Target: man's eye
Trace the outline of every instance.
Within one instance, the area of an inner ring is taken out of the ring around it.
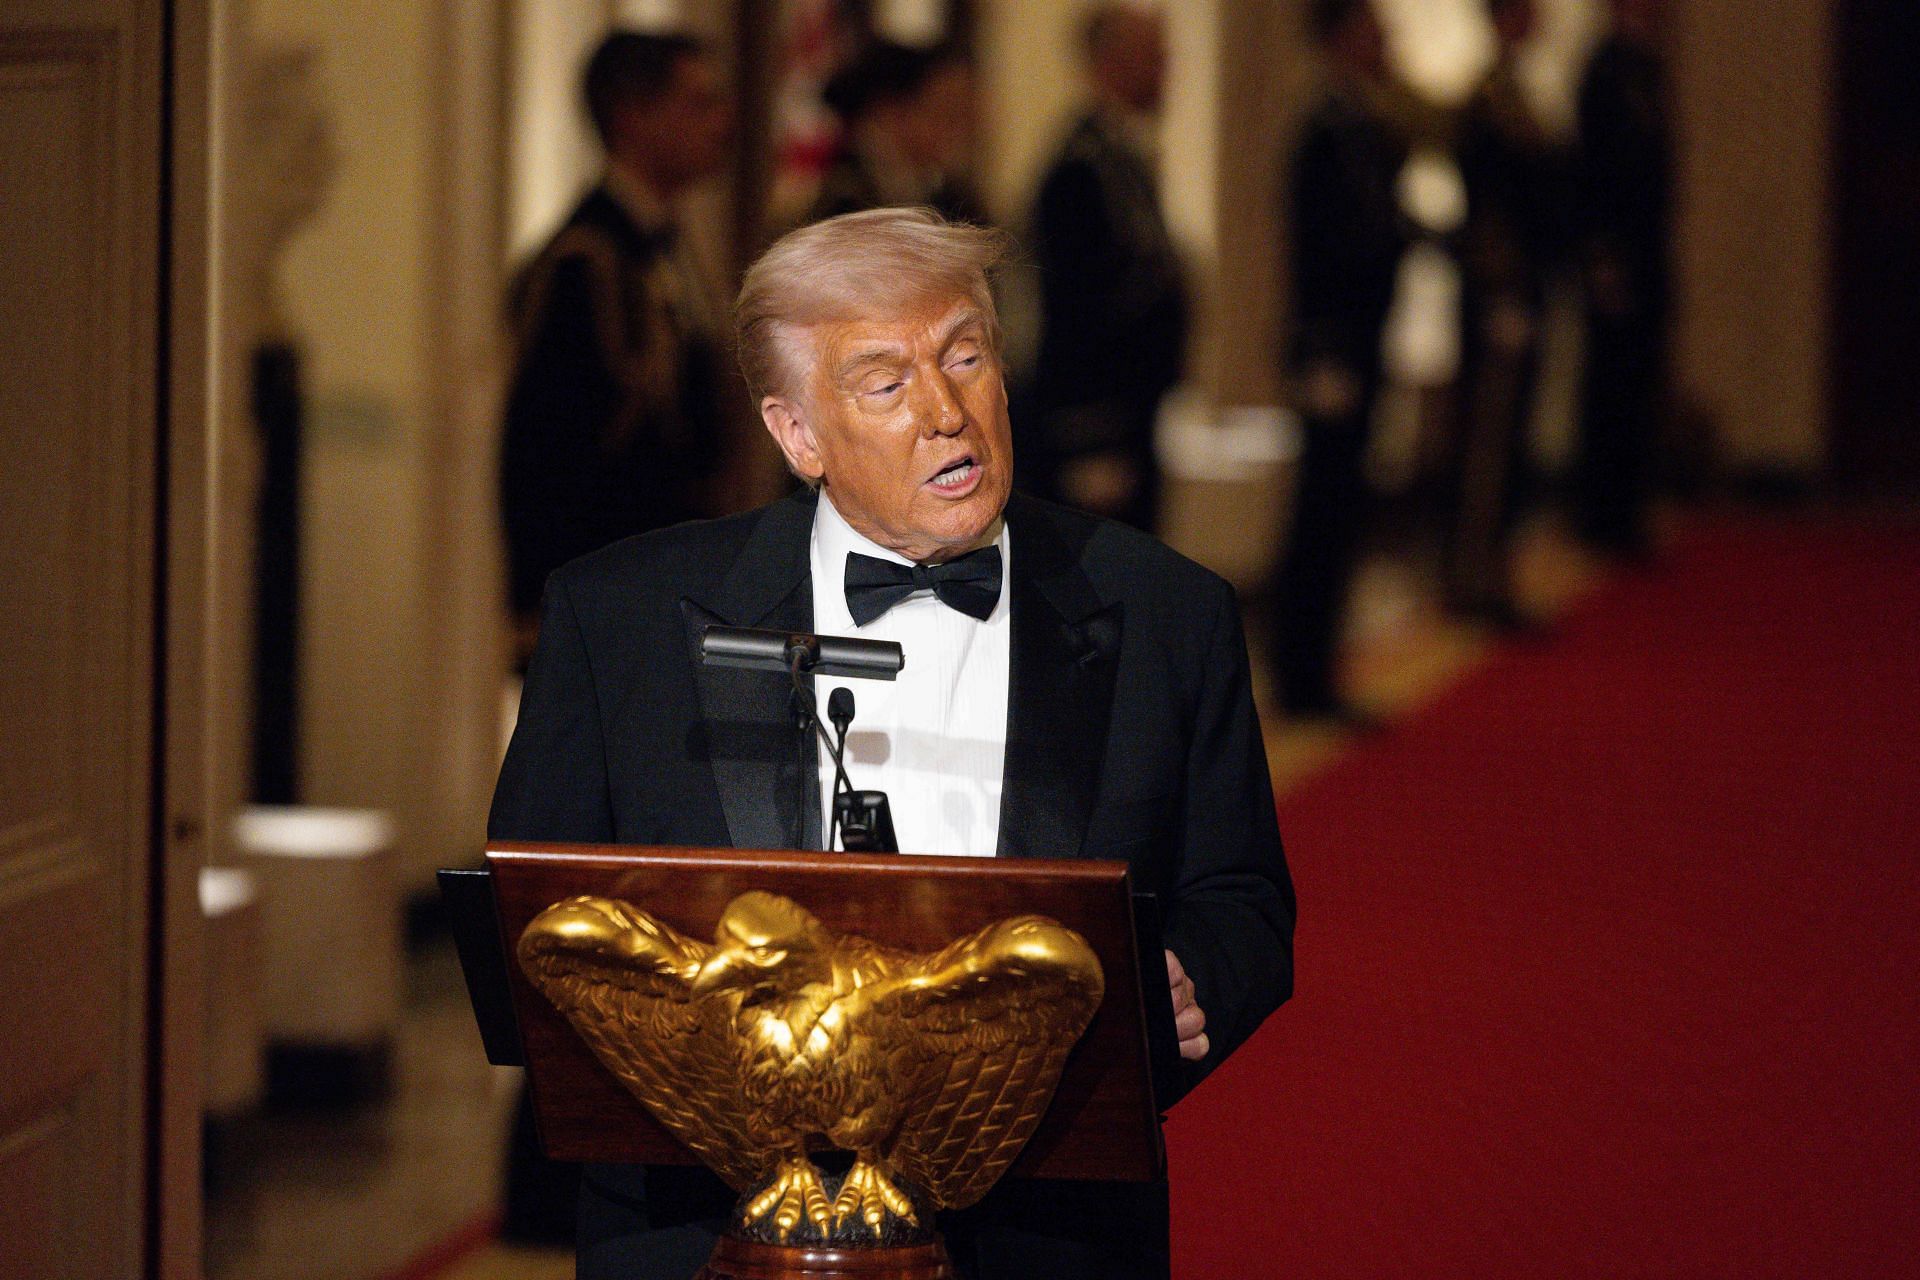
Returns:
[[[895,393],[905,384],[901,381],[895,380],[868,388],[867,395],[886,396]]]
[[[955,368],[969,369],[975,367],[980,363],[983,357],[976,353],[961,357],[952,362]]]

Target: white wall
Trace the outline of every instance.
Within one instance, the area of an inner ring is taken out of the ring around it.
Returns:
[[[303,352],[307,417],[303,484],[299,760],[302,799],[310,803],[385,808],[396,819],[404,884],[424,888],[434,867],[477,855],[496,758],[497,692],[505,664],[496,521],[491,504],[498,415],[492,399],[498,364],[502,215],[497,207],[501,6],[464,0],[395,5],[379,0],[253,0],[251,26],[255,45],[296,44],[316,50],[337,168],[321,209],[289,244],[276,273],[283,324]]]
[[[1079,23],[1087,7],[1083,0],[981,0],[976,12],[981,104],[980,171],[982,194],[993,214],[1008,226],[1024,218],[1038,178],[1084,97],[1078,42]]]
[[[515,262],[535,249],[550,234],[601,166],[599,151],[582,106],[578,80],[586,58],[609,24],[610,6],[583,0],[517,0],[511,5],[508,134],[508,249]]]
[[[253,0],[255,40],[309,45],[319,50],[325,101],[339,162],[325,205],[288,248],[279,277],[285,317],[304,354],[308,413],[304,492],[300,730],[303,798],[322,804],[374,805],[396,811],[404,841],[421,817],[405,780],[418,766],[418,634],[424,624],[418,583],[423,558],[424,461],[428,406],[428,197],[432,53],[432,6],[351,0],[316,5],[294,0]]]

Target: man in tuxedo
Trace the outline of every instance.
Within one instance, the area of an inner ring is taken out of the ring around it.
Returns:
[[[531,645],[544,581],[562,563],[631,534],[718,512],[712,490],[723,454],[724,370],[716,306],[679,234],[674,201],[727,161],[730,112],[705,47],[689,35],[619,31],[607,37],[587,61],[582,96],[608,157],[606,172],[515,280],[510,301],[516,359],[505,410],[500,479],[518,657],[523,662]]]
[[[490,820],[493,837],[530,840],[819,848],[831,767],[794,723],[786,677],[699,665],[699,633],[712,623],[900,640],[908,660],[898,683],[864,685],[852,736],[857,785],[889,792],[902,850],[958,856],[1120,858],[1162,903],[1185,1089],[1198,1082],[1291,993],[1293,907],[1235,599],[1227,583],[1132,528],[1011,493],[1010,435],[989,272],[1001,249],[997,235],[920,210],[882,209],[819,222],[783,237],[747,274],[735,316],[741,363],[767,428],[807,490],[754,512],[631,538],[564,567],[548,583],[541,632]],[[972,1277],[1165,1277],[1168,1267],[1166,1185],[1003,1183],[979,1205],[941,1221],[961,1272]],[[733,1197],[705,1170],[596,1166],[583,1181],[578,1266],[581,1277],[690,1276],[710,1249]]]

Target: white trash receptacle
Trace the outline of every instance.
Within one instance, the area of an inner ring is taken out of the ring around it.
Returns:
[[[236,843],[260,890],[265,958],[264,1024],[267,1038],[273,1046],[385,1052],[398,1025],[402,987],[402,929],[392,819],[379,810],[290,806],[250,806],[236,816]]]

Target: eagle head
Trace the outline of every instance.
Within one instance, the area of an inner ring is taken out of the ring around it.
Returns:
[[[697,970],[690,988],[695,996],[736,988],[751,993],[792,992],[810,983],[829,980],[832,974],[831,951],[833,940],[816,918],[788,898],[753,890],[734,899],[723,912],[716,929],[716,952]]]

